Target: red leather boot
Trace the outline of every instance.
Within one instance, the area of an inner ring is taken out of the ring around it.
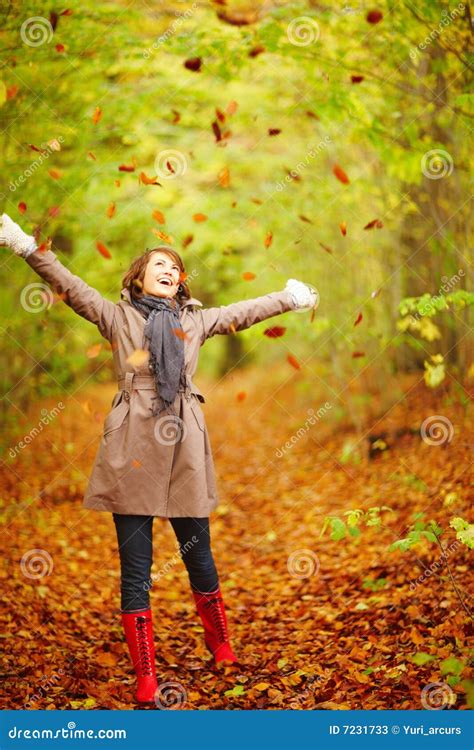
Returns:
[[[158,686],[156,677],[155,664],[155,653],[153,639],[152,612],[150,608],[136,612],[122,612],[122,622],[131,658],[137,679],[137,690],[135,696],[137,701],[145,703],[155,703],[154,697]]]
[[[214,656],[216,664],[228,664],[236,662],[237,658],[233,652],[230,644],[227,626],[227,622],[223,600],[219,586],[215,592],[207,593],[198,592],[193,590],[193,594],[198,612],[203,624],[205,632],[205,642],[208,649]]]

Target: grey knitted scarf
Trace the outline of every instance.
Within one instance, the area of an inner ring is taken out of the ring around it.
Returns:
[[[161,399],[162,403],[159,409],[152,409],[153,416],[157,416],[163,412],[174,413],[169,411],[177,394],[180,384],[185,385],[184,358],[184,345],[183,338],[178,334],[182,329],[179,317],[180,307],[179,301],[150,295],[146,295],[136,301],[132,296],[132,304],[146,319],[144,332],[145,338],[149,341],[150,359],[149,363],[155,378],[157,394]]]

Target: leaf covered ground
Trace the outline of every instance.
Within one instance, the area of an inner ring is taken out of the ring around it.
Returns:
[[[169,522],[156,518],[154,530],[154,573],[171,561],[151,590],[159,683],[179,683],[182,698],[176,709],[420,709],[430,700],[455,709],[467,708],[470,689],[467,644],[470,620],[452,585],[450,574],[467,607],[469,582],[468,548],[458,542],[448,520],[455,516],[468,517],[472,485],[472,417],[447,387],[430,392],[418,375],[404,376],[404,396],[376,418],[378,396],[373,397],[373,414],[357,432],[344,416],[326,415],[308,428],[308,408],[318,409],[325,400],[324,391],[309,395],[298,388],[298,373],[279,387],[267,387],[260,370],[232,376],[207,388],[204,407],[215,458],[221,502],[211,521],[213,548],[226,604],[232,641],[241,663],[218,671],[212,666]],[[133,678],[120,624],[118,554],[111,514],[82,509],[81,496],[114,389],[101,384],[63,398],[63,412],[13,459],[6,451],[2,467],[2,652],[1,706],[5,709],[134,709]],[[325,516],[385,505],[393,509],[382,513],[382,527],[363,527],[359,537],[334,541],[328,532],[321,536]],[[394,541],[405,536],[417,512],[443,527],[450,569],[440,563],[440,550],[426,540],[407,552],[387,550]],[[451,441],[436,446],[427,444],[416,430],[428,415],[445,415],[455,428]],[[47,571],[41,578],[25,577],[25,553],[42,549]],[[32,407],[27,430],[45,407],[51,409],[58,401],[49,399]],[[384,433],[374,449],[368,438]]]

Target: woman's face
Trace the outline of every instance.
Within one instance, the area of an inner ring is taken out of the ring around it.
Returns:
[[[147,264],[143,281],[143,293],[160,297],[172,298],[176,295],[180,281],[180,269],[177,263],[169,256],[165,252],[157,251],[151,254]]]

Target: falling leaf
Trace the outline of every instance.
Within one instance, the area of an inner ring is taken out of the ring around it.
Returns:
[[[108,207],[107,211],[107,215],[110,219],[111,218],[115,215],[116,210],[116,206],[115,202],[111,202]]]
[[[321,242],[319,242],[319,244],[324,250],[330,254],[332,254],[333,251],[332,250],[330,247]]]
[[[354,351],[352,354],[352,358],[358,358],[363,357],[365,356],[365,352],[358,351]]]
[[[275,326],[264,330],[264,335],[270,338],[277,338],[283,336],[286,331],[286,327],[279,326]]]
[[[320,117],[316,114],[313,112],[309,110],[307,110],[306,113],[307,116],[318,121],[320,121]]]
[[[344,221],[339,224],[339,227],[342,235],[345,236],[347,235],[347,231],[346,222]]]
[[[184,63],[184,67],[191,71],[195,72],[199,72],[201,68],[202,64],[202,61],[200,57],[194,57],[196,58],[191,58],[186,60]]]
[[[270,230],[266,235],[264,240],[264,244],[265,248],[269,248],[271,246],[273,239],[273,234]]]
[[[19,86],[16,84],[11,85],[13,86],[7,87],[6,92],[6,99],[7,101],[13,99],[17,94],[19,90]]]
[[[230,181],[230,172],[228,168],[229,167],[225,167],[218,173],[218,178],[220,186],[225,188],[229,187]]]
[[[176,327],[171,329],[172,330],[176,336],[178,338],[182,340],[187,340],[188,338],[187,334],[181,329],[183,328]]]
[[[112,258],[112,256],[110,252],[104,244],[97,240],[96,245],[96,246],[98,250],[104,258],[108,259]]]
[[[313,224],[313,222],[307,217],[303,215],[299,215],[299,219],[304,222],[311,224]]]
[[[27,204],[24,202],[20,202],[18,205],[18,209],[21,214],[23,214],[26,212],[27,208]]]
[[[268,131],[268,135],[271,136],[275,136],[281,133],[281,129],[275,128],[269,128]]]
[[[252,196],[251,201],[254,203],[258,205],[263,205],[263,201],[260,199],[253,197]]]
[[[238,103],[234,100],[230,102],[227,107],[227,113],[230,115],[234,115],[238,108]]]
[[[59,43],[55,45],[55,48],[58,53],[62,53],[65,51],[65,47],[63,44]]]
[[[208,219],[207,215],[206,215],[202,213],[197,213],[192,216],[193,220],[197,223],[201,223],[206,221]]]
[[[44,154],[45,154],[48,152],[44,149],[42,149],[37,147],[33,144],[29,144],[29,146],[33,151],[38,152]]]
[[[100,107],[96,106],[94,113],[92,118],[93,124],[97,124],[102,118],[102,111]]]
[[[180,122],[181,117],[180,113],[177,110],[173,109],[171,110],[174,116],[172,120],[172,124],[176,124]]]
[[[217,107],[216,106],[215,110],[218,121],[222,123],[225,123],[226,119],[224,112],[222,112],[222,110]]]
[[[291,366],[298,370],[302,368],[301,367],[298,361],[292,354],[288,354],[287,356],[287,360]]]
[[[340,182],[344,184],[349,184],[350,181],[345,171],[337,164],[335,164],[332,169],[333,173]]]
[[[127,165],[123,164],[118,167],[119,171],[128,172],[134,172],[136,168],[136,165]]]
[[[183,238],[182,243],[182,247],[185,248],[189,246],[193,240],[194,239],[194,235],[192,234],[188,234]]]
[[[364,76],[362,75],[351,75],[351,81],[353,84],[357,84],[362,82],[364,80]]]
[[[52,217],[55,217],[59,215],[61,210],[60,207],[61,206],[53,206],[48,209],[48,215]]]
[[[162,185],[158,182],[156,177],[152,177],[150,178],[142,171],[139,176],[139,182],[140,182],[146,185],[156,185],[160,186]]]
[[[256,276],[254,273],[250,272],[245,272],[242,274],[242,278],[247,281],[250,281],[256,278]]]
[[[96,157],[93,152],[89,151],[88,154],[92,159],[96,161],[97,160]]]
[[[135,349],[129,356],[125,361],[133,367],[140,367],[148,362],[150,354],[148,350],[140,349]]]
[[[249,51],[248,56],[252,58],[254,58],[266,51],[266,48],[262,45],[256,45]]]
[[[156,220],[161,225],[165,224],[165,219],[164,214],[160,211],[156,209],[152,211],[152,218]]]
[[[212,124],[212,130],[213,130],[216,141],[216,142],[220,142],[222,139],[222,134],[221,130],[217,121],[213,121]]]
[[[245,391],[241,391],[237,393],[237,397],[236,397],[238,402],[243,402],[241,401],[245,400],[246,396],[247,395]]]
[[[52,168],[48,170],[48,173],[52,178],[56,180],[61,178],[62,174],[60,171],[53,168]]]
[[[59,16],[70,16],[73,14],[73,10],[69,8],[60,12]]]
[[[371,298],[376,298],[379,294],[381,290],[380,288],[371,292]]]
[[[361,314],[360,311],[355,322],[354,323],[354,327],[358,325],[359,325],[363,318],[362,312]]]
[[[383,14],[381,11],[377,10],[372,10],[367,13],[366,19],[368,23],[372,24],[376,24],[380,22],[383,18]]]
[[[174,239],[169,235],[165,233],[154,228],[152,228],[152,232],[160,239],[164,241],[165,243],[172,244],[174,243]]]
[[[373,228],[381,228],[384,226],[382,221],[378,219],[374,219],[364,226],[364,230],[369,230]]]
[[[102,344],[98,343],[90,347],[86,350],[86,356],[91,359],[96,358],[99,354],[102,348]]]

